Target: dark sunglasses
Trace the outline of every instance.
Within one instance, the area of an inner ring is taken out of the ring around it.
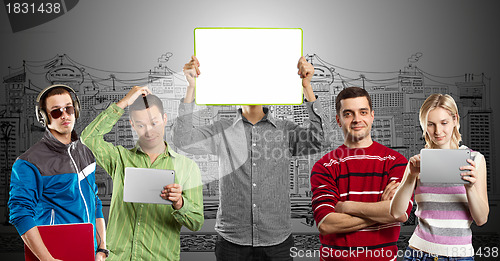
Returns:
[[[75,111],[73,106],[65,106],[67,107],[63,107],[50,111],[50,115],[51,115],[53,119],[56,119],[62,116],[63,112],[64,111],[65,111],[70,115],[74,114]]]

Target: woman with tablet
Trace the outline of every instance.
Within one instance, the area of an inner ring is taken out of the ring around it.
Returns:
[[[402,181],[391,203],[390,214],[403,223],[407,218],[405,212],[414,192],[417,205],[416,215],[419,223],[409,241],[409,246],[405,253],[405,260],[445,260],[449,257],[460,258],[452,260],[474,260],[474,250],[472,244],[472,233],[470,226],[473,220],[479,227],[487,222],[489,210],[487,194],[486,173],[486,163],[483,155],[464,146],[458,146],[461,139],[458,110],[454,100],[450,95],[432,94],[424,102],[420,109],[419,116],[420,123],[426,143],[425,149],[462,149],[471,151],[471,159],[466,160],[470,165],[462,166],[462,179],[468,181],[467,184],[429,183],[423,183],[419,180],[421,155],[416,155],[410,158]]]

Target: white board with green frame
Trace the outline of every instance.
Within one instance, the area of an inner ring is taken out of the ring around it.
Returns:
[[[196,86],[195,99],[197,104],[204,105],[294,105],[301,104],[303,93],[301,79],[298,74],[297,63],[302,54],[303,41],[301,28],[196,28],[194,32],[195,46],[195,56],[199,59],[201,75],[196,79]]]

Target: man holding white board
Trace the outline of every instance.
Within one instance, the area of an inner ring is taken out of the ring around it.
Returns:
[[[225,260],[291,260],[290,249],[294,244],[291,234],[291,207],[289,195],[289,170],[291,156],[313,154],[319,152],[324,138],[324,121],[321,104],[315,96],[310,83],[314,73],[314,67],[301,56],[297,66],[302,83],[306,106],[310,122],[309,127],[301,127],[293,122],[274,118],[269,109],[260,105],[244,105],[239,109],[235,119],[222,119],[207,126],[193,127],[193,116],[195,84],[195,78],[200,75],[200,63],[195,56],[184,67],[184,72],[189,84],[186,94],[179,107],[179,116],[174,126],[174,144],[184,151],[194,154],[211,154],[219,156],[219,192],[220,196],[215,229],[219,234],[216,244],[215,254],[218,261]],[[218,95],[232,95],[232,93],[219,93]],[[234,82],[235,89],[239,82]],[[300,81],[299,77],[294,75]]]

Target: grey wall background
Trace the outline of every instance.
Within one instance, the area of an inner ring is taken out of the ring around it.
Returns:
[[[420,51],[423,55],[415,65],[427,72],[442,76],[449,76],[484,73],[490,79],[489,85],[494,130],[497,135],[500,129],[500,105],[494,100],[499,97],[500,59],[498,28],[499,20],[496,2],[492,0],[466,1],[402,1],[398,0],[354,1],[175,1],[88,0],[81,1],[69,12],[50,22],[13,34],[5,11],[0,9],[0,75],[4,77],[10,74],[25,61],[44,61],[58,54],[65,54],[82,64],[114,72],[145,72],[158,66],[158,57],[168,52],[175,54],[166,63],[170,69],[179,73],[193,52],[193,28],[198,27],[301,27],[304,32],[304,54],[317,54],[324,60],[341,67],[359,71],[380,72],[397,71],[408,65],[408,58]],[[500,197],[496,194],[489,197],[492,205],[488,227],[477,230],[498,232],[500,227],[494,222],[500,215],[497,205]],[[279,61],[270,61],[263,57],[263,67],[256,69],[257,73],[272,72],[272,66],[279,66]],[[183,260],[198,260],[195,256],[212,257],[212,253],[203,252],[183,256]],[[33,84],[41,88],[49,84],[41,77],[33,76]],[[356,78],[360,73],[342,72]],[[3,228],[6,235],[13,232],[7,228]],[[497,155],[489,164],[496,164]],[[495,147],[497,152],[500,144],[497,140]],[[498,178],[495,187],[500,186]],[[239,62],[235,55],[235,65]]]

